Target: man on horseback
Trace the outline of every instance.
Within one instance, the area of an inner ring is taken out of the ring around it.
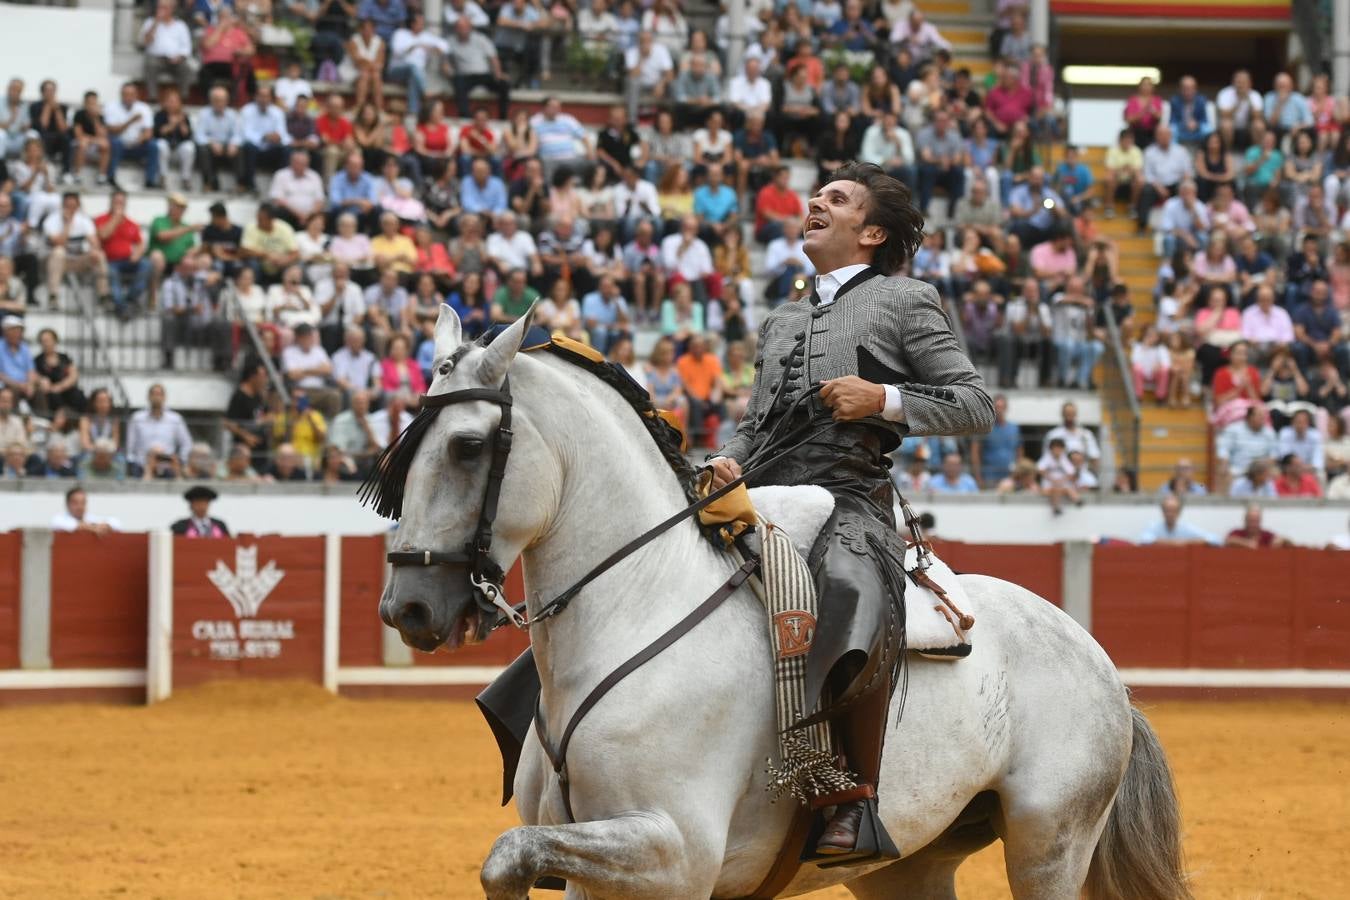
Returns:
[[[957,342],[934,287],[897,273],[921,244],[924,221],[904,185],[873,164],[852,163],[839,168],[809,202],[803,247],[818,273],[809,302],[786,303],[770,313],[760,329],[755,380],[748,409],[734,437],[710,460],[714,489],[740,476],[742,467],[773,435],[808,425],[835,423],[748,481],[752,486],[818,484],[834,496],[835,513],[813,552],[821,612],[807,664],[807,698],[825,696],[846,763],[864,790],[874,789],[880,762],[880,735],[900,661],[901,641],[891,639],[903,630],[904,546],[897,533],[888,454],[905,435],[963,435],[987,432],[993,424],[993,405],[978,373]],[[837,808],[815,849],[822,855],[854,853],[864,809],[862,800],[812,804]]]

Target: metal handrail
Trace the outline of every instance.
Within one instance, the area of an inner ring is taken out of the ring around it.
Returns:
[[[90,347],[92,365],[84,367],[92,374],[107,381],[114,408],[128,409],[130,405],[129,396],[117,375],[116,368],[100,334],[97,301],[84,291],[75,279],[67,279],[67,294],[74,297],[79,305],[81,336],[85,339],[79,344]]]
[[[257,356],[262,362],[266,370],[272,387],[280,396],[285,397],[287,393],[284,379],[273,363],[270,355],[263,343],[257,330],[246,314],[236,292],[228,289],[224,292],[227,297],[227,303],[232,304],[231,311],[242,325]]]
[[[1132,370],[1126,357],[1119,329],[1113,315],[1108,313],[1105,317],[1110,345],[1106,354],[1108,364],[1104,366],[1103,391],[1110,416],[1113,437],[1123,463],[1138,475],[1140,457],[1141,409],[1133,388]]]

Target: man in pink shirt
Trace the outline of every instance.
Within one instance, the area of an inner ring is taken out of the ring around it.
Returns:
[[[1050,240],[1038,244],[1032,249],[1029,260],[1034,275],[1042,284],[1043,293],[1049,294],[1062,290],[1067,279],[1075,273],[1077,268],[1077,259],[1070,233],[1066,229],[1056,231]]]
[[[1014,66],[1007,66],[1004,70],[999,83],[988,92],[985,101],[986,114],[991,130],[1001,137],[1006,137],[1017,122],[1027,120],[1034,105],[1034,96],[1030,88],[1022,83],[1019,70]]]
[[[1216,186],[1214,195],[1209,204],[1211,227],[1223,229],[1229,236],[1231,245],[1236,245],[1241,238],[1255,231],[1255,224],[1246,205],[1235,198],[1232,184],[1223,183]]]
[[[1284,308],[1276,305],[1274,288],[1268,284],[1262,284],[1256,291],[1256,303],[1243,311],[1241,332],[1243,339],[1249,343],[1259,365],[1263,365],[1278,348],[1291,348],[1295,338],[1291,317]]]

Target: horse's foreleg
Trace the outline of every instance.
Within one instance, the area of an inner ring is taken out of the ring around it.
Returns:
[[[654,898],[708,898],[716,881],[717,867],[711,853],[692,848],[671,818],[659,813],[634,813],[605,820],[555,826],[521,826],[505,832],[496,842],[482,868],[481,879],[488,900],[523,900],[538,877],[549,875],[565,879],[573,887],[580,887],[595,897]]]

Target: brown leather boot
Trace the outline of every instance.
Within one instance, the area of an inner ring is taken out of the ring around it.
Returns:
[[[858,801],[838,805],[833,816],[827,825],[815,848],[817,855],[841,855],[853,852],[857,843],[859,830],[864,810],[864,801]]]

